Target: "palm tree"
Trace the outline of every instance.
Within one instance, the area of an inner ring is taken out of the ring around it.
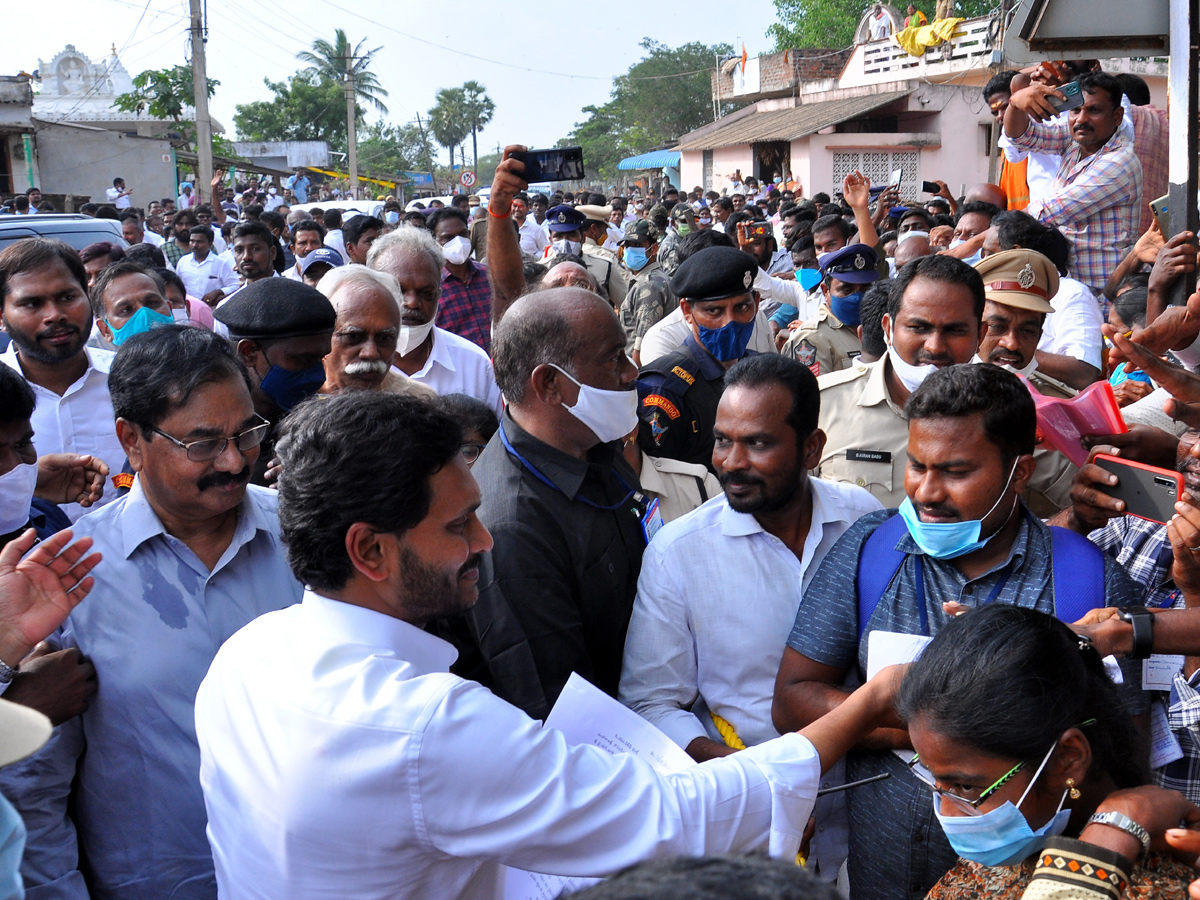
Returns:
[[[465,83],[462,87],[464,102],[464,107],[471,133],[473,146],[473,167],[478,170],[477,137],[478,131],[492,120],[495,109],[495,103],[487,96],[484,86],[473,80]]]
[[[436,98],[436,105],[429,111],[430,127],[436,141],[441,145],[449,148],[451,169],[454,165],[454,151],[462,143],[470,132],[470,125],[467,119],[466,98],[462,88],[446,88],[438,91]]]
[[[301,51],[296,58],[308,65],[307,71],[319,77],[345,85],[352,72],[356,99],[361,99],[385,115],[389,111],[380,98],[388,96],[388,92],[379,83],[376,75],[369,70],[372,58],[382,47],[364,51],[365,38],[351,48],[346,32],[340,28],[335,31],[335,40],[332,44],[324,39],[313,41],[312,51]]]

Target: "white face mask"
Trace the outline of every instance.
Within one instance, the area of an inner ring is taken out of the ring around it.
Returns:
[[[0,534],[8,534],[20,528],[28,523],[31,503],[37,479],[37,463],[20,464],[0,477]]]
[[[559,366],[553,365],[557,370],[580,388],[576,403],[572,408],[562,404],[571,414],[591,430],[601,442],[606,443],[623,438],[632,432],[638,423],[638,396],[636,390],[612,391],[582,384]]]
[[[425,324],[412,326],[401,325],[399,330],[397,350],[401,357],[407,356],[421,345],[429,335],[435,325],[432,319]]]
[[[581,253],[581,243],[567,240],[557,240],[552,242],[552,248],[555,254],[571,256],[579,256]]]
[[[185,309],[172,308],[172,317],[176,323],[185,325],[190,324],[189,310]]]
[[[462,265],[468,260],[471,252],[470,242],[468,238],[460,235],[449,240],[446,244],[442,246],[442,251],[447,262],[456,265]]]
[[[892,344],[890,335],[885,335],[888,349],[888,357],[897,376],[908,390],[910,392],[915,391],[928,376],[937,370],[937,366],[931,364],[921,365],[910,364],[903,360]]]
[[[1015,375],[1022,376],[1028,378],[1038,367],[1038,362],[1035,355],[1025,367],[1019,369],[1006,364],[999,364],[999,367]],[[984,363],[985,361],[980,356],[976,355],[972,361],[974,363]]]

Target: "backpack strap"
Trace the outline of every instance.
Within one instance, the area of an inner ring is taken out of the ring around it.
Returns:
[[[1077,621],[1090,611],[1106,605],[1104,566],[1104,556],[1101,550],[1086,537],[1066,528],[1049,526],[1052,540],[1052,563],[1055,616],[1065,623]]]
[[[883,594],[908,555],[894,548],[907,529],[905,523],[897,513],[883,522],[867,537],[859,556],[856,580],[858,619],[858,635],[860,644],[869,621]]]

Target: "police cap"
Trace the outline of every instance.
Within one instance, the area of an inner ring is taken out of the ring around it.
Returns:
[[[549,231],[559,233],[578,231],[584,226],[585,216],[571,206],[563,204],[549,209],[546,214],[545,225]]]
[[[983,259],[974,266],[984,282],[987,299],[1002,305],[1044,313],[1050,313],[1054,311],[1050,301],[1059,288],[1059,276],[1054,264],[1045,256],[1033,250],[1017,248],[993,254]]]
[[[868,245],[856,243],[820,256],[819,261],[820,270],[824,276],[831,277],[845,283],[858,284],[867,284],[878,280],[879,274],[877,269],[878,259],[876,251]]]

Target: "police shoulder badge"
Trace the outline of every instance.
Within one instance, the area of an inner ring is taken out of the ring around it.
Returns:
[[[807,340],[801,340],[796,349],[796,360],[806,367],[810,367],[816,362],[817,354],[817,349]]]
[[[1017,281],[1021,288],[1028,291],[1036,282],[1036,277],[1031,263],[1027,263],[1020,271],[1017,276]]]

